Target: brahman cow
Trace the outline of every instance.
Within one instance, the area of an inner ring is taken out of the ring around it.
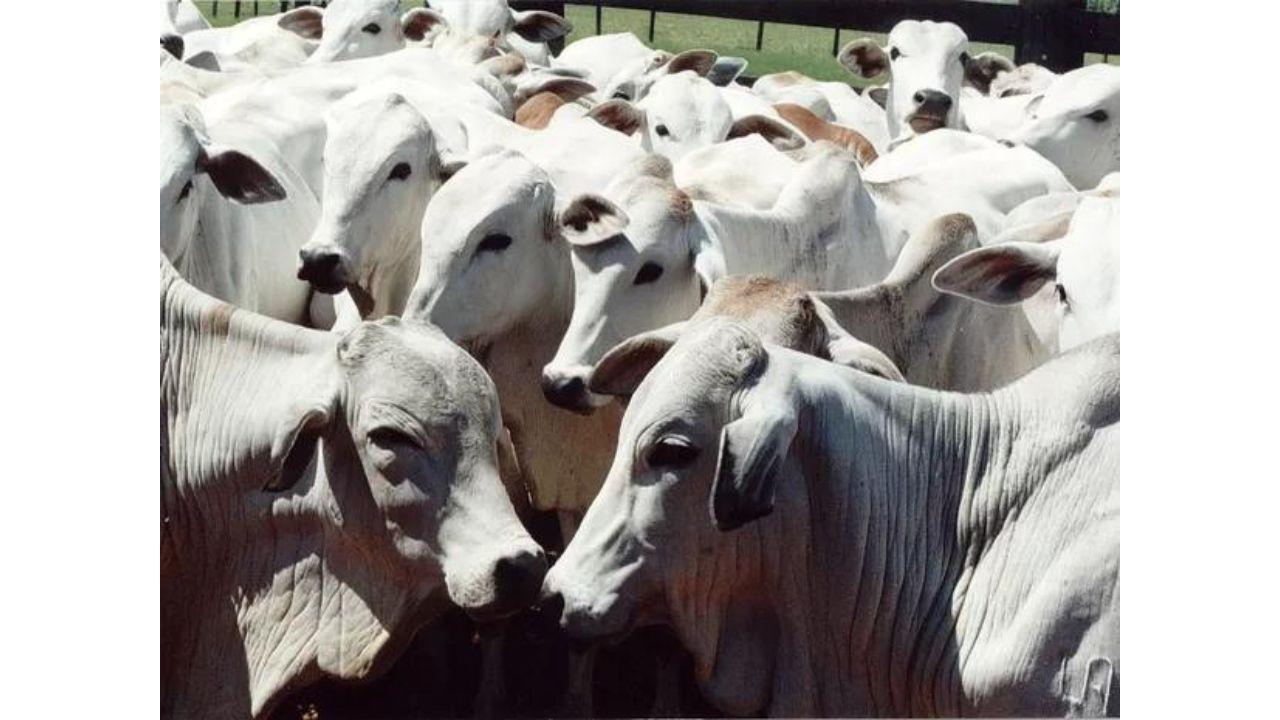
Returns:
[[[289,322],[311,324],[310,287],[294,278],[295,257],[319,214],[319,204],[299,173],[282,157],[277,147],[253,125],[226,123],[207,130],[199,112],[190,106],[163,106],[160,113],[160,175],[159,190],[161,249],[183,276],[196,287],[234,305]]]
[[[1008,305],[1026,302],[1043,303],[1048,288],[1052,287],[1050,319],[1040,330],[1041,340],[1050,348],[1066,350],[1105,334],[1119,331],[1120,241],[1119,226],[1120,200],[1116,197],[1093,196],[1083,198],[1072,216],[1065,237],[1047,242],[1005,242],[969,251],[952,260],[936,272],[932,282],[939,290],[992,305]],[[1035,320],[1034,309],[1028,307],[1028,314]]]
[[[961,89],[966,80],[984,90],[999,72],[1014,67],[1007,60],[988,52],[975,59],[968,54],[968,38],[957,25],[947,22],[902,20],[890,31],[886,49],[867,38],[852,41],[841,49],[837,60],[850,72],[865,79],[873,79],[888,72],[892,75],[885,106],[890,140],[895,144],[942,127],[965,128],[959,102]]]
[[[224,71],[277,70],[300,65],[314,52],[321,37],[323,9],[305,5],[280,14],[246,19],[231,26],[194,31],[183,36],[188,62]]]
[[[475,362],[432,327],[390,319],[360,325],[344,336],[289,326],[212,299],[184,282],[162,256],[160,302],[160,410],[161,716],[179,718],[266,717],[284,693],[327,676],[353,681],[377,675],[392,662],[417,630],[454,602],[478,619],[500,619],[535,600],[546,566],[544,554],[521,526],[499,478],[496,443],[501,424],[494,385]]]
[[[890,382],[787,349],[763,345],[753,333],[731,321],[712,319],[688,332],[655,366],[645,352],[611,364],[592,384],[615,385],[644,376],[631,394],[613,467],[573,541],[546,577],[543,596],[550,607],[562,607],[562,628],[581,641],[614,641],[642,624],[669,623],[694,657],[697,680],[706,697],[727,713],[752,716],[1023,716],[1116,714],[1119,701],[1119,338],[1111,335],[1055,360],[1001,391],[968,396]]]
[[[1120,67],[1101,63],[1077,69],[1059,76],[1042,94],[1034,96],[1025,106],[1023,123],[1003,138],[1008,141],[1027,145],[1056,164],[1075,186],[1083,191],[1093,188],[1108,174],[1120,170]]]

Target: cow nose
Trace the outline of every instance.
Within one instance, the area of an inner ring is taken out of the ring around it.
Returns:
[[[943,116],[948,112],[953,103],[952,98],[945,93],[935,90],[920,90],[913,95],[913,100],[921,112],[938,116]]]
[[[342,256],[338,253],[331,250],[304,249],[299,252],[301,264],[297,274],[298,279],[308,282],[317,290],[323,293],[334,294],[340,292],[345,286],[344,280],[341,276]]]
[[[171,33],[165,33],[160,36],[160,43],[161,47],[174,57],[180,60],[184,56],[185,41],[181,36]]]
[[[539,549],[532,551],[525,550],[512,555],[503,557],[497,560],[494,567],[494,584],[497,601],[501,606],[516,609],[533,605],[538,599],[547,569],[546,555]]]
[[[584,380],[578,376],[561,376],[544,373],[541,384],[544,395],[549,402],[559,407],[571,410],[582,411],[589,407],[586,398],[586,386]]]

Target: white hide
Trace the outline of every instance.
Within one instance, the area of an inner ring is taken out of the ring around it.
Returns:
[[[218,69],[225,72],[252,70],[278,70],[303,64],[316,48],[321,35],[323,11],[314,7],[301,7],[283,14],[249,18],[230,26],[190,32],[184,38],[187,58],[194,58],[204,53],[215,58]]]
[[[766,345],[737,323],[714,319],[688,331],[655,366],[643,349],[613,366],[615,376],[644,377],[631,394],[610,474],[573,540],[547,576],[543,593],[563,603],[561,626],[578,640],[612,641],[643,624],[669,623],[694,657],[695,676],[705,697],[722,711],[740,716],[1096,716],[1119,711],[1119,340],[1115,335],[1083,347],[997,392],[963,395],[892,383],[806,355]]]

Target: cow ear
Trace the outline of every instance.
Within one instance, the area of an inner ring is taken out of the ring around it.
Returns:
[[[797,428],[797,420],[793,409],[780,403],[774,407],[750,409],[740,418],[726,425],[721,432],[719,457],[711,491],[710,506],[712,521],[718,530],[727,532],[772,513],[779,477]]]
[[[627,397],[633,394],[637,387],[680,337],[685,327],[686,322],[680,322],[637,335],[622,342],[606,353],[595,366],[587,381],[588,389],[595,394]]]
[[[838,62],[850,72],[856,76],[866,79],[873,79],[888,71],[890,67],[889,57],[879,45],[867,37],[849,42],[841,49],[838,56]]]
[[[202,151],[197,161],[196,171],[206,173],[223,196],[244,204],[256,204],[284,200],[287,196],[286,191],[272,175],[255,160],[236,150],[211,150]]]
[[[885,86],[879,86],[866,89],[866,95],[874,102],[882,108],[886,108],[888,99],[888,88]]]
[[[546,42],[560,38],[572,32],[572,25],[564,18],[552,12],[536,11],[512,12],[515,20],[513,31],[526,41],[533,42]]]
[[[972,250],[957,257],[938,270],[931,279],[934,287],[941,292],[968,298],[992,305],[1004,305],[1015,304],[1032,296],[1047,282],[1056,278],[1056,267],[1059,250],[1056,244],[1040,244],[1012,242]]]
[[[329,424],[331,414],[327,409],[311,408],[286,422],[277,432],[271,447],[271,473],[261,488],[268,492],[283,492],[292,489],[308,474],[315,460],[318,441]]]
[[[688,70],[696,74],[704,77],[709,74],[718,58],[718,54],[714,51],[701,49],[683,51],[671,59],[666,65],[666,70],[669,75]]]
[[[753,134],[758,134],[780,151],[789,151],[798,149],[806,144],[806,140],[786,125],[772,118],[762,115],[754,114],[738,119],[730,128],[726,138],[732,139]]]
[[[592,194],[584,194],[576,198],[561,212],[559,220],[563,237],[572,245],[582,247],[595,245],[616,235],[626,228],[629,223],[629,218],[623,210],[601,196]]]
[[[1007,58],[997,53],[988,51],[973,57],[965,56],[964,65],[965,79],[978,90],[984,94],[988,93],[992,81],[1002,72],[1012,72],[1015,68],[1014,64]]]
[[[592,108],[586,115],[602,125],[627,135],[632,135],[643,126],[645,117],[644,112],[627,100],[619,99],[611,99]]]
[[[400,21],[402,33],[406,39],[413,41],[422,41],[430,32],[438,27],[443,28],[448,26],[447,20],[440,14],[427,8],[421,7],[408,10],[401,17]]]
[[[188,57],[182,61],[190,66],[195,68],[212,72],[221,72],[221,66],[215,54],[211,51],[203,50]]]
[[[514,96],[516,102],[521,103],[542,92],[549,92],[559,97],[566,103],[573,102],[596,91],[596,87],[587,81],[577,78],[553,76],[548,76],[537,81],[521,84]]]
[[[747,69],[748,61],[744,58],[727,56],[717,58],[706,76],[713,84],[721,87],[730,85]]]
[[[279,27],[309,40],[321,40],[323,32],[323,11],[319,8],[311,6],[305,6],[291,10],[280,15],[277,21]]]
[[[905,382],[905,378],[894,362],[879,349],[854,337],[838,323],[834,314],[826,304],[817,298],[808,296],[823,332],[822,343],[818,355],[835,363],[886,379],[899,382]]]
[[[464,158],[458,157],[446,158],[442,157],[439,173],[439,178],[441,183],[446,182],[459,172],[466,167],[468,161]]]

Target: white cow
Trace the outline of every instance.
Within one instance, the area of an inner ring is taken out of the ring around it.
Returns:
[[[630,32],[586,37],[569,44],[552,63],[553,67],[582,73],[585,79],[599,89],[597,100],[619,99],[637,102],[645,97],[655,82],[660,78],[689,70],[700,76],[709,75],[719,58],[714,51],[698,49],[684,51],[678,54],[650,48]]]
[[[780,120],[768,105],[760,102],[761,113],[735,115],[726,94],[729,88],[719,88],[694,72],[683,71],[657,78],[643,99],[636,103],[621,99],[612,99],[594,107],[587,115],[608,127],[637,138],[640,147],[676,162],[689,152],[733,138],[753,133],[760,134],[782,149],[795,149],[806,142],[797,130]]]
[[[161,716],[177,718],[266,717],[285,693],[326,676],[347,680],[367,679],[385,670],[417,630],[454,602],[479,620],[497,619],[528,605],[536,597],[546,566],[544,555],[519,523],[498,476],[499,408],[493,386],[480,367],[432,327],[393,320],[362,324],[344,336],[289,326],[214,300],[186,284],[161,258],[160,444]]]
[[[959,104],[962,86],[967,79],[973,84],[985,88],[1000,70],[1012,69],[1012,65],[989,53],[975,59],[968,54],[968,38],[957,25],[947,22],[903,20],[890,31],[887,48],[882,48],[872,40],[864,38],[850,42],[839,52],[838,61],[853,74],[870,80],[890,71],[892,76],[885,107],[889,135],[892,142],[897,143],[942,127],[965,128]]]
[[[1003,138],[1032,148],[1056,164],[1076,187],[1082,190],[1094,188],[1106,174],[1120,170],[1120,67],[1107,64],[1096,64],[1074,70],[1058,77],[1043,94],[1034,96],[1025,106],[1022,124]]]
[[[535,10],[518,12],[511,9],[506,0],[430,0],[430,5],[447,23],[452,33],[498,39],[503,49],[516,51],[531,63],[544,67],[550,65],[551,57],[548,42],[562,37],[572,32],[572,25],[562,17],[553,13]]]
[[[1093,716],[1119,712],[1119,338],[1114,335],[1081,348],[995,393],[963,396],[895,383],[761,342],[743,326],[716,319],[691,330],[658,362],[642,350],[592,382],[609,386],[644,377],[632,391],[613,465],[581,528],[545,580],[544,597],[562,608],[561,626],[579,640],[614,641],[642,624],[669,623],[694,657],[695,675],[705,697],[726,713],[748,716]]]
[[[373,57],[403,49],[408,41],[421,41],[437,20],[434,13],[422,8],[412,8],[401,15],[399,0],[334,0],[326,7],[323,18],[323,35],[319,46],[307,61],[314,64]]]
[[[161,249],[186,279],[200,289],[230,303],[285,321],[306,324],[310,322],[310,286],[294,278],[295,258],[319,212],[319,204],[299,173],[284,159],[270,140],[250,124],[226,123],[206,129],[199,112],[189,106],[165,106],[160,111],[160,179],[159,188]]]
[[[613,349],[597,364],[592,377],[633,351],[633,344],[646,344],[650,353],[662,354],[691,326],[707,315],[720,315],[747,323],[766,340],[891,379],[903,379],[915,385],[968,392],[994,389],[1021,376],[1051,356],[1021,309],[1012,307],[994,307],[937,291],[931,283],[934,272],[959,254],[978,247],[976,227],[968,216],[954,213],[933,220],[911,238],[885,280],[856,290],[812,292],[768,278],[753,276],[731,276],[716,283],[692,320],[634,336]],[[593,386],[588,389],[597,394],[610,394],[609,389]],[[806,342],[795,342],[790,335],[800,335]],[[789,333],[777,333],[776,327],[788,328]]]
[[[321,37],[323,12],[319,7],[305,6],[281,14],[251,18],[227,27],[206,29],[188,33],[184,37],[186,56],[192,64],[209,65],[208,60],[197,60],[202,56],[212,58],[212,66],[222,71],[277,70],[296,66],[305,62],[316,48]]]
[[[970,251],[956,258],[937,271],[932,281],[939,290],[993,305],[1009,305],[1023,302],[1040,303],[1046,301],[1044,289],[1053,282],[1050,298],[1052,320],[1041,332],[1042,342],[1056,350],[1068,350],[1101,335],[1119,331],[1120,241],[1119,198],[1085,197],[1075,211],[1065,237],[1048,242],[1006,242]]]
[[[497,385],[506,427],[510,430],[524,480],[535,509],[560,511],[566,538],[590,502],[609,463],[621,411],[616,409],[590,417],[562,412],[545,403],[540,386],[541,366],[551,359],[569,321],[573,306],[573,279],[564,227],[590,211],[586,206],[558,207],[552,175],[516,151],[502,150],[476,158],[439,189],[423,216],[420,271],[403,316],[438,324],[450,338],[472,351],[483,363]]]
[[[565,408],[581,411],[606,404],[608,399],[587,392],[585,377],[606,350],[630,336],[690,317],[697,308],[703,290],[724,274],[763,274],[816,290],[834,290],[873,284],[884,278],[910,236],[939,215],[961,211],[973,217],[980,239],[992,239],[1002,227],[1004,214],[1030,197],[1071,188],[1054,166],[1026,148],[1010,148],[979,138],[993,147],[983,151],[962,153],[902,175],[863,180],[852,155],[835,155],[826,143],[815,144],[809,171],[799,170],[771,209],[765,211],[730,208],[692,201],[664,175],[661,163],[648,162],[648,171],[619,177],[598,200],[599,216],[617,229],[593,242],[574,242],[575,294],[574,317],[554,361],[543,370],[549,399]],[[911,143],[941,143],[948,135],[931,133]],[[879,159],[868,168],[869,177],[886,158]]]
[[[160,35],[160,46],[173,57],[179,59],[184,58],[185,44],[183,34],[210,28],[209,24],[191,0],[161,0]]]

